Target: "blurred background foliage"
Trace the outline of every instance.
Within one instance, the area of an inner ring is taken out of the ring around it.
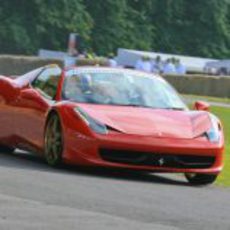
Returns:
[[[0,53],[29,54],[36,54],[39,48],[43,48],[55,50],[66,50],[68,37],[69,33],[76,32],[82,36],[82,49],[91,50],[100,55],[106,55],[111,52],[115,52],[119,47],[146,50],[152,50],[167,53],[182,54],[218,58],[225,58],[230,56],[230,0],[204,0],[200,1],[182,0],[73,0],[1,0],[0,9]]]

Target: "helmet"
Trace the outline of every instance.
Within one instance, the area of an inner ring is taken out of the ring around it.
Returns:
[[[88,74],[84,75],[82,75],[80,79],[81,81],[80,83],[82,91],[84,92],[91,91],[92,83],[92,77]]]

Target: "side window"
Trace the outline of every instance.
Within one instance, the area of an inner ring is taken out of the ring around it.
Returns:
[[[52,68],[48,68],[43,71],[35,80],[32,84],[33,87],[39,90],[42,95],[50,99],[52,99],[55,97],[59,80],[60,80],[61,74],[61,69],[58,67],[54,67]]]

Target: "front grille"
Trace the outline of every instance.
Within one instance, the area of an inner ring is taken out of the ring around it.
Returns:
[[[144,166],[166,167],[177,168],[187,168],[196,169],[207,168],[211,167],[214,163],[215,161],[215,157],[209,156],[182,155],[158,153],[151,153],[132,151],[124,150],[104,149],[100,149],[100,155],[103,160],[115,163],[122,163],[131,165]]]

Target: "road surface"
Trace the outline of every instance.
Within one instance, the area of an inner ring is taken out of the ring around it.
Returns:
[[[91,170],[65,166],[61,169],[54,169],[49,167],[38,157],[25,153],[18,153],[11,155],[0,153],[0,230],[75,230],[85,229],[90,230],[129,230],[154,230],[176,230],[180,229],[191,230],[211,230],[230,229],[230,189],[213,186],[205,187],[194,187],[188,186],[184,178],[180,175],[158,174],[140,174],[129,172],[118,172],[114,170]]]

